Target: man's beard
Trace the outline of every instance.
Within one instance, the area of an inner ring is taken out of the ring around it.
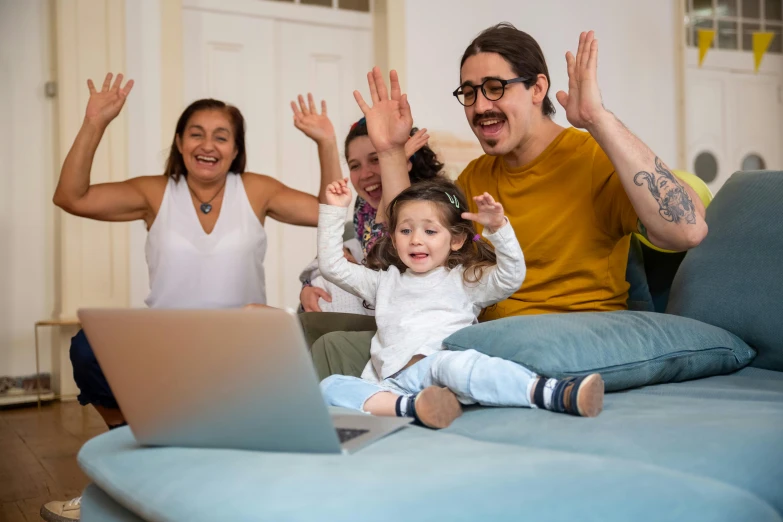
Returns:
[[[478,130],[480,127],[480,123],[482,120],[493,119],[497,119],[501,121],[506,122],[507,120],[503,113],[498,111],[491,111],[484,113],[480,114],[476,114],[473,119],[473,124]],[[490,148],[494,148],[498,144],[499,140],[493,139],[485,139],[484,140],[486,144]],[[481,132],[477,130],[477,136]]]

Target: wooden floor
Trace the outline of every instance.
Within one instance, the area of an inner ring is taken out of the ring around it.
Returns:
[[[40,412],[36,406],[0,410],[0,522],[42,521],[38,514],[42,504],[51,500],[65,500],[79,495],[89,481],[77,465],[76,455],[83,443],[95,436],[106,431],[106,426],[93,407],[83,408],[76,402],[53,402],[43,405]]]

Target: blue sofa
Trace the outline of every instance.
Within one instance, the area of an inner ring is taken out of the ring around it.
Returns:
[[[470,407],[449,429],[437,431],[412,426],[381,440],[350,457],[178,448],[139,448],[128,428],[114,430],[84,444],[78,462],[94,483],[86,489],[81,507],[83,521],[275,520],[407,521],[456,520],[598,520],[783,521],[783,365],[783,309],[776,298],[783,295],[783,256],[763,258],[754,270],[738,270],[736,278],[757,278],[743,283],[748,296],[730,284],[731,292],[724,292],[719,283],[703,283],[715,293],[709,297],[685,283],[704,277],[695,264],[706,251],[688,253],[675,278],[668,310],[725,328],[755,347],[762,363],[725,375],[684,382],[655,385],[606,395],[604,413],[590,420],[536,410]],[[783,205],[770,196],[770,187],[783,197],[783,173],[737,173],[724,188],[728,195],[709,218],[711,241],[704,249],[720,247],[723,240],[727,252],[738,249],[722,223],[744,224],[753,230],[744,241],[756,241],[759,253],[783,246],[783,222],[765,219],[762,233],[746,219],[747,206],[734,203],[731,191],[747,193],[761,201],[767,214],[783,216]],[[737,254],[745,265],[749,247],[743,243]],[[760,311],[742,303],[744,299],[763,303]],[[716,277],[728,277],[715,266]]]

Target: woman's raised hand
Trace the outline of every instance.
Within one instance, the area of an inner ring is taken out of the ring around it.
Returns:
[[[122,88],[123,74],[118,74],[112,86],[113,73],[108,73],[104,80],[101,90],[97,91],[92,80],[88,79],[87,83],[90,93],[90,97],[86,109],[85,120],[98,126],[104,128],[119,114],[134,84],[133,80],[128,80]]]
[[[321,100],[321,113],[319,114],[312,94],[308,92],[306,105],[303,95],[298,95],[298,103],[292,100],[291,105],[294,115],[294,126],[317,143],[334,140],[335,136],[334,128],[327,114],[327,107],[325,101]]]

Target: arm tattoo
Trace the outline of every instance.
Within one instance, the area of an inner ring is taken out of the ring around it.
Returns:
[[[658,157],[655,157],[655,168],[656,174],[644,171],[638,172],[634,177],[634,183],[639,186],[643,186],[646,182],[648,188],[659,205],[659,214],[667,221],[678,224],[682,222],[689,224],[696,224],[695,207],[688,193],[676,177],[663,164]]]

